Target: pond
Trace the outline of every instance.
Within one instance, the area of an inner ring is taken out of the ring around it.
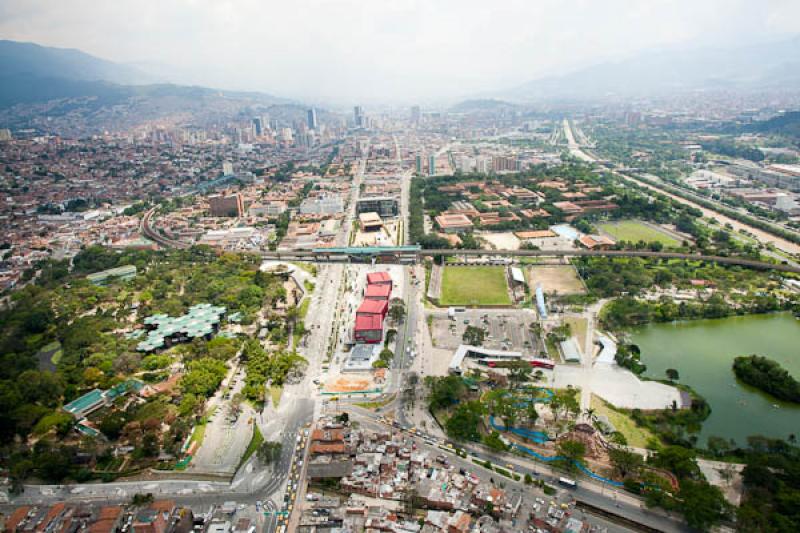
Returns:
[[[781,401],[737,381],[732,370],[733,358],[742,355],[759,354],[777,361],[796,378],[800,379],[800,322],[789,313],[740,316],[721,319],[689,321],[665,324],[653,324],[631,330],[631,341],[640,347],[642,360],[648,367],[646,376],[664,380],[666,368],[678,369],[681,383],[687,384],[709,401],[712,411],[699,436],[701,446],[712,435],[733,439],[739,444],[746,444],[746,437],[755,434],[786,439],[791,433],[800,438],[800,405]]]

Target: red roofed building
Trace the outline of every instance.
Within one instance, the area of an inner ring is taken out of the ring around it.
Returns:
[[[26,517],[31,509],[31,507],[27,506],[23,506],[14,510],[8,518],[5,523],[5,530],[11,533],[15,533],[19,525]]]
[[[364,295],[366,299],[375,300],[389,300],[391,293],[392,287],[388,284],[371,284],[367,286]]]
[[[383,319],[381,315],[367,314],[363,315],[357,315],[355,323],[354,334],[355,341],[364,343],[373,344],[382,342],[383,324]]]
[[[601,249],[605,250],[611,248],[615,243],[613,240],[605,236],[593,235],[585,235],[580,237],[579,241],[581,245],[590,250],[597,249]]]
[[[393,284],[391,276],[388,272],[383,271],[381,272],[367,273],[367,281],[368,285],[387,285],[391,288]]]
[[[382,322],[388,311],[388,300],[364,299],[356,312],[356,317],[357,319],[363,316],[379,316]]]
[[[121,506],[107,506],[102,508],[96,521],[88,527],[88,533],[112,533],[117,530],[122,518],[123,510]]]

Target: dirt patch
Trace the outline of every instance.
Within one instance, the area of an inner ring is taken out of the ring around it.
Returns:
[[[493,249],[502,250],[518,250],[520,246],[520,239],[512,232],[494,233],[486,232],[476,233],[481,238],[488,243]]]
[[[344,377],[339,377],[326,382],[324,391],[332,393],[353,392],[365,391],[371,388],[371,380],[366,378]]]
[[[530,267],[529,272],[529,282],[531,287],[535,288],[537,284],[541,284],[545,293],[555,293],[560,295],[571,294],[583,294],[586,292],[585,287],[576,270],[572,265],[539,265]]]

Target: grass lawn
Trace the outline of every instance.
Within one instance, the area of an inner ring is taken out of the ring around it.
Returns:
[[[309,308],[311,301],[311,297],[307,296],[302,301],[298,310],[299,319],[303,320],[306,318]]]
[[[608,222],[597,225],[599,229],[613,238],[618,241],[639,242],[639,241],[652,242],[659,242],[668,247],[681,245],[679,241],[668,234],[636,220],[622,220],[624,221]]]
[[[312,263],[298,261],[296,262],[291,262],[291,264],[309,273],[314,276],[318,275],[317,274],[317,266]]]
[[[265,440],[257,424],[253,423],[253,433],[250,441],[240,461],[239,466],[240,467],[255,453],[258,448]]]
[[[651,440],[659,440],[649,430],[637,426],[633,420],[627,415],[615,410],[599,397],[592,395],[591,402],[591,407],[595,409],[598,415],[605,415],[618,431],[624,435],[629,446],[641,448],[646,448],[648,444]]]
[[[199,449],[202,444],[209,419],[216,411],[218,407],[213,407],[203,416],[199,422],[195,427],[190,439],[190,443],[197,442],[196,449]]]
[[[356,406],[361,407],[367,409],[375,409],[383,407],[391,402],[395,399],[395,395],[391,395],[381,401],[359,402],[355,403]]]
[[[282,394],[282,386],[270,386],[270,395],[273,406],[277,409],[279,405]]]
[[[580,349],[583,350],[586,344],[586,337],[588,326],[587,320],[585,318],[577,317],[566,317],[563,322],[570,324],[572,335],[576,337]]]
[[[441,305],[511,305],[504,268],[499,266],[478,266],[460,267],[446,266],[443,271]]]

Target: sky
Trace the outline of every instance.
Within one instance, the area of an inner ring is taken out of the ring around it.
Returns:
[[[0,0],[0,38],[78,49],[109,60],[137,64],[174,82],[199,84],[226,89],[255,90],[312,103],[344,105],[386,103],[407,104],[454,100],[514,86],[551,74],[559,74],[590,64],[625,58],[654,49],[732,46],[778,39],[800,32],[800,0],[109,0]]]

